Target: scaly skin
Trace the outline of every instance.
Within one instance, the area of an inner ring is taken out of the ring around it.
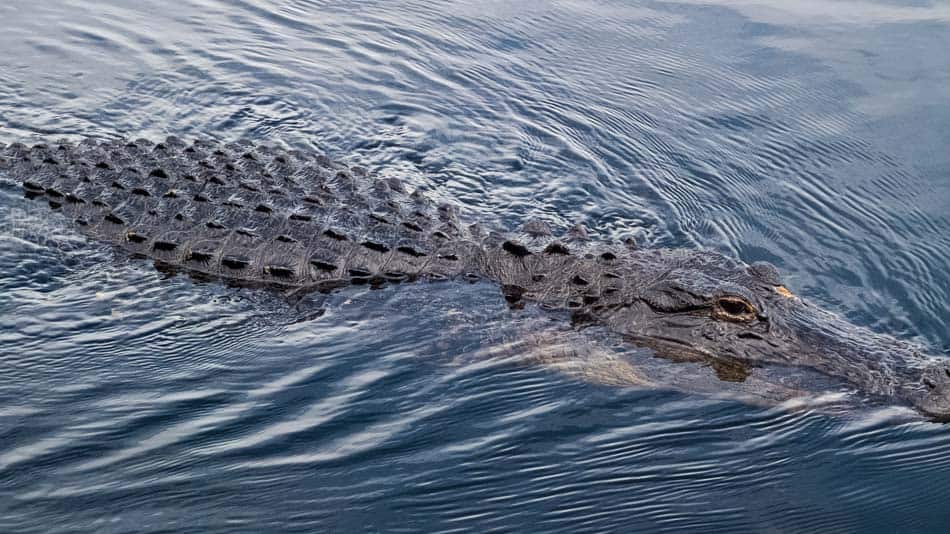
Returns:
[[[60,142],[29,146],[18,143],[0,148],[0,176],[21,184],[27,197],[44,199],[91,237],[171,267],[240,282],[309,291],[329,291],[352,284],[381,284],[428,280],[490,280],[498,283],[506,300],[515,308],[529,301],[548,309],[569,311],[576,323],[599,324],[667,358],[710,361],[741,369],[766,364],[808,368],[846,381],[867,393],[906,402],[934,419],[950,419],[950,372],[940,359],[922,355],[919,347],[853,325],[798,298],[785,289],[775,268],[763,263],[748,265],[709,251],[653,249],[590,242],[580,227],[557,239],[545,225],[533,221],[516,234],[487,233],[478,226],[461,224],[452,205],[435,205],[395,179],[374,178],[361,168],[344,166],[321,155],[247,143],[184,142],[172,136],[162,143],[86,140],[78,144]]]

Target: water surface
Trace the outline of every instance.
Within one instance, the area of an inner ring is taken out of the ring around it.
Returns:
[[[947,3],[866,1],[482,2],[142,1],[12,1],[0,4],[0,142],[82,136],[247,139],[321,151],[430,190],[430,197],[458,203],[466,217],[512,228],[534,216],[561,228],[583,222],[597,238],[635,237],[641,246],[701,247],[778,265],[795,292],[864,326],[928,345],[936,355],[950,350],[950,27]],[[6,532],[351,530],[606,531],[660,530],[811,531],[941,531],[950,521],[950,432],[895,407],[760,406],[689,393],[609,387],[484,354],[514,352],[543,316],[509,310],[490,285],[417,285],[376,291],[350,290],[333,295],[318,318],[275,295],[165,275],[75,235],[66,222],[4,188],[0,200],[0,528]]]

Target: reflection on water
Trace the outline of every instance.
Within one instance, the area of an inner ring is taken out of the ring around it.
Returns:
[[[950,284],[948,121],[950,117],[950,13],[943,4],[860,2],[491,3],[185,2],[12,2],[1,4],[0,143],[35,137],[110,136],[247,138],[318,150],[428,188],[435,199],[457,201],[466,217],[512,227],[532,215],[562,228],[582,221],[599,238],[635,237],[642,246],[704,247],[780,265],[794,291],[871,328],[947,351]],[[947,521],[950,439],[944,427],[909,419],[899,407],[841,408],[834,396],[804,405],[756,405],[713,396],[605,386],[524,362],[526,334],[565,328],[561,317],[508,310],[491,286],[432,285],[341,293],[300,308],[275,295],[169,277],[75,236],[66,225],[5,190],[0,196],[0,354],[0,529],[7,531],[266,530],[270,529],[497,530],[939,530]],[[593,334],[570,345],[591,355],[609,341]],[[658,366],[674,378],[697,369]]]

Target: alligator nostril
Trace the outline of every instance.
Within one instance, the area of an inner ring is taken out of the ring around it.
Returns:
[[[936,389],[936,384],[928,378],[925,378],[921,381],[930,389]]]
[[[949,376],[950,378],[950,369],[944,369],[944,371],[948,378]]]

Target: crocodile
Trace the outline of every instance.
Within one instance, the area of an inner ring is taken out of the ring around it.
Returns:
[[[422,281],[493,281],[514,309],[529,304],[566,313],[576,325],[600,325],[630,343],[675,360],[737,363],[752,368],[773,365],[831,376],[867,394],[908,405],[934,420],[950,420],[950,367],[946,359],[926,354],[921,346],[857,326],[791,293],[775,266],[762,262],[748,264],[713,251],[697,249],[639,248],[632,242],[593,241],[581,225],[559,233],[535,219],[516,232],[506,232],[460,221],[459,206],[431,201],[422,189],[333,160],[322,154],[243,141],[226,143],[198,139],[190,143],[173,136],[161,141],[87,138],[82,141],[0,145],[0,176],[14,183],[28,198],[42,200],[73,222],[82,233],[164,267],[241,284],[279,288],[291,293],[330,292],[351,285],[381,286]]]

